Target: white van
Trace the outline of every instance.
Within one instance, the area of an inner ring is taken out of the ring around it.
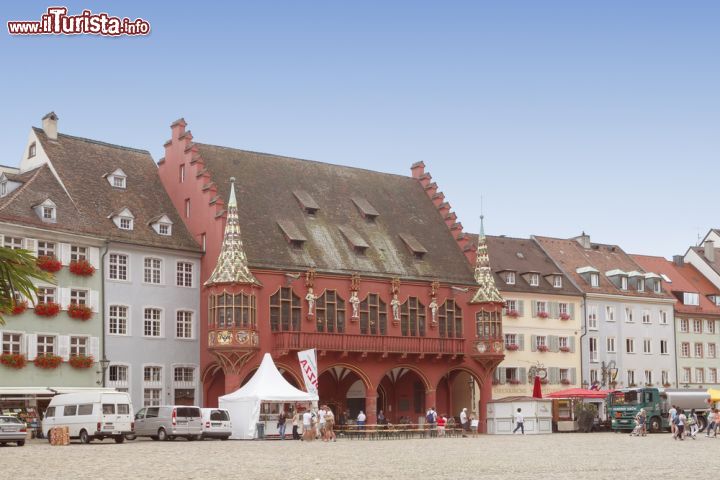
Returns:
[[[202,408],[202,438],[218,438],[222,440],[227,440],[232,434],[232,424],[230,420],[229,410],[217,408]]]
[[[113,438],[116,443],[123,443],[125,436],[133,433],[134,429],[131,400],[130,395],[125,392],[101,392],[94,391],[63,394],[57,395],[51,399],[42,422],[42,431],[50,440],[50,432],[53,427],[68,427],[70,438],[78,438],[83,443],[88,443],[95,439]]]

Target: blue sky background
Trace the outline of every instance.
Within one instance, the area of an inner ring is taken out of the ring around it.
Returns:
[[[526,237],[532,234],[567,237],[587,231],[594,241],[619,244],[629,252],[669,256],[683,251],[710,227],[719,227],[717,165],[720,148],[720,2],[607,1],[401,2],[167,2],[66,2],[72,14],[87,8],[119,16],[143,17],[152,24],[150,37],[9,37],[4,23],[8,20],[37,20],[52,3],[25,1],[5,4],[0,12],[0,138],[3,164],[17,166],[31,125],[39,126],[41,117],[51,109],[58,113],[60,132],[147,149],[159,160],[172,121],[183,116],[198,141],[404,174],[413,162],[423,160],[468,231],[478,231],[479,197],[483,194],[487,233]]]

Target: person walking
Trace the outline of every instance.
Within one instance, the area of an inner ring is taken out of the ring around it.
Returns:
[[[286,424],[286,415],[283,409],[282,408],[278,414],[277,421],[277,428],[280,439],[280,440],[284,440],[285,436]]]
[[[387,422],[386,418],[384,415],[384,414],[383,410],[380,410],[377,416],[377,423],[380,425],[385,425]]]
[[[334,443],[336,440],[336,436],[334,430],[334,415],[330,408],[327,405],[324,407],[325,411],[325,430],[324,441],[329,442],[331,439]]]
[[[676,405],[672,405],[670,410],[668,412],[670,422],[671,432],[674,438],[675,434],[676,436],[677,430],[677,426],[676,422],[677,410],[675,406]]]
[[[301,438],[299,433],[299,429],[302,419],[301,421],[301,416],[297,409],[296,409],[294,414],[292,418],[292,434],[293,440],[298,440]]]
[[[302,419],[303,427],[303,431],[302,440],[312,441],[312,413],[308,408],[303,414]]]
[[[434,407],[430,407],[426,413],[426,422],[428,426],[429,432],[430,437],[435,437],[436,433],[435,429],[437,420],[437,414],[434,409]]]
[[[320,407],[317,413],[318,427],[317,438],[324,439],[325,434],[326,418],[325,420],[326,412],[324,405]]]
[[[690,437],[694,440],[696,439],[696,435],[699,429],[698,424],[698,418],[695,409],[691,409],[691,411],[687,421],[689,428],[689,433]]]
[[[676,432],[672,438],[677,439],[684,440],[684,436],[683,436],[687,419],[686,415],[684,414],[683,410],[678,410],[675,418]]]
[[[438,436],[441,437],[445,437],[445,428],[447,423],[447,419],[444,413],[437,417],[437,422]]]
[[[522,435],[524,435],[524,417],[522,413],[521,408],[517,408],[515,415],[516,428],[514,429],[512,433],[514,434],[519,430],[520,430]]]
[[[467,412],[467,408],[463,408],[460,414],[460,420],[462,431],[463,429],[462,437],[467,437],[467,432],[469,429],[469,421]]]

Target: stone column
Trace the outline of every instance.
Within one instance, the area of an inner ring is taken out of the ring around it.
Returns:
[[[479,418],[480,421],[478,431],[481,433],[487,433],[487,405],[490,400],[492,400],[492,373],[486,375],[480,389]]]
[[[377,424],[377,391],[367,391],[365,399],[365,413],[367,417],[366,423],[370,425],[371,424]]]
[[[433,390],[426,390],[425,395],[425,407],[422,413],[424,417],[426,411],[431,407],[436,408],[437,408],[436,401],[436,390],[432,389]]]

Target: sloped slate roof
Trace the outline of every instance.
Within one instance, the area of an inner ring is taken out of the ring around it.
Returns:
[[[218,186],[220,198],[229,198],[229,177],[234,177],[244,246],[250,267],[301,269],[314,267],[319,271],[389,277],[395,276],[407,279],[433,279],[460,284],[474,284],[472,270],[437,210],[417,180],[409,177],[286,157],[195,143],[206,168]],[[282,220],[289,220],[307,240],[302,249],[292,249],[277,222]],[[369,245],[364,254],[356,251],[341,232],[340,226],[351,226]],[[320,207],[314,216],[307,215],[292,192],[306,191]],[[429,252],[417,260],[401,238],[401,234],[414,236]],[[353,199],[365,198],[379,214],[374,221],[364,218]]]
[[[8,201],[0,205],[0,215],[8,214],[18,215],[15,221],[32,222],[34,214],[29,207],[48,198],[57,204],[57,220],[56,224],[35,222],[43,227],[73,232],[83,232],[112,240],[163,248],[173,248],[200,251],[199,247],[182,222],[160,181],[156,165],[149,152],[62,134],[58,134],[57,141],[50,140],[41,128],[33,128],[35,133],[54,168],[68,192],[69,198],[47,166],[40,166],[35,174],[20,187],[18,196],[8,195]],[[108,216],[126,207],[131,211],[135,219],[133,231],[119,230]],[[150,220],[163,214],[167,215],[173,222],[172,236],[158,235],[149,224]],[[113,188],[103,175],[121,168],[128,175],[125,189]]]
[[[532,239],[528,239],[494,236],[487,236],[488,249],[490,264],[494,274],[497,287],[503,292],[521,292],[563,295],[581,295],[580,291],[575,287],[569,279],[555,264],[552,260]],[[530,286],[522,274],[528,272],[536,272],[540,274],[540,281],[537,287]],[[500,273],[506,270],[516,272],[515,285],[508,285]],[[556,288],[551,284],[552,278],[546,275],[559,274],[563,277],[562,288]],[[470,245],[475,246],[479,237],[475,234],[470,234]]]

